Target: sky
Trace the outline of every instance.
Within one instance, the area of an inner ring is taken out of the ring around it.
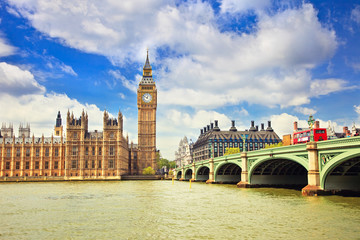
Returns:
[[[89,114],[89,130],[102,130],[103,111],[107,109],[114,118],[121,111],[124,116],[124,131],[131,141],[137,144],[137,110],[136,93],[148,49],[158,93],[157,124],[157,147],[165,158],[173,160],[181,139],[185,136],[195,142],[202,128],[217,119],[222,130],[228,130],[235,119],[237,130],[249,129],[251,120],[257,125],[271,121],[275,131],[281,137],[292,132],[294,120],[305,128],[310,113],[324,127],[333,126],[338,133],[345,126],[360,125],[360,2],[353,0],[342,1],[332,0],[225,0],[193,1],[163,0],[83,0],[79,1],[65,0],[54,1],[44,0],[2,0],[0,4],[0,123],[13,123],[16,136],[19,123],[30,123],[32,134],[49,136],[53,133],[57,112],[61,111],[64,126],[68,109],[78,118],[83,109]]]

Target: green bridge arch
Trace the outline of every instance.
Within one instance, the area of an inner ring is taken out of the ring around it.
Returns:
[[[240,182],[238,184],[239,187],[250,187],[254,184],[253,179],[254,173],[260,167],[264,167],[265,170],[260,174],[264,173],[267,167],[264,163],[270,162],[268,166],[273,162],[274,176],[277,168],[282,169],[276,165],[277,161],[282,164],[287,165],[292,164],[288,169],[295,168],[299,170],[296,174],[303,174],[303,169],[308,176],[305,180],[308,185],[301,190],[304,195],[314,195],[326,190],[327,179],[332,172],[336,167],[349,161],[356,166],[354,168],[357,173],[358,178],[354,177],[356,183],[360,192],[360,174],[359,167],[360,163],[360,137],[353,137],[351,138],[329,140],[317,143],[313,142],[269,149],[265,149],[218,157],[200,161],[175,169],[175,174],[181,171],[181,179],[185,179],[185,173],[188,169],[192,169],[192,180],[205,180],[203,172],[205,168],[209,170],[209,178],[207,183],[218,182],[222,182],[219,172],[225,166],[232,166],[231,171],[235,172],[235,166],[238,168],[236,174],[241,174]],[[291,172],[284,169],[285,175]],[[277,174],[282,174],[278,169]]]
[[[320,177],[321,181],[320,184],[322,188],[326,190],[326,188],[325,183],[330,174],[336,167],[345,162],[354,158],[359,157],[360,157],[360,151],[348,151],[350,152],[345,152],[338,155],[331,159],[330,162],[323,166],[321,173],[320,171],[321,179]]]
[[[232,160],[227,160],[216,165],[216,167],[214,171],[214,178],[215,182],[233,182],[237,181],[237,182],[241,181],[241,170],[242,172],[241,166],[241,162],[238,161],[238,159],[234,159]],[[224,169],[224,173],[223,175],[219,175],[220,170],[227,165],[229,169],[231,166],[231,169],[230,174],[225,174],[225,170],[227,170],[228,169]],[[240,175],[237,174],[236,168],[232,167],[234,166],[240,168]]]

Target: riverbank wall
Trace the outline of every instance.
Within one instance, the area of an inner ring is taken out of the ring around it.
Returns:
[[[0,183],[3,182],[48,182],[69,181],[110,181],[131,180],[163,180],[165,176],[159,175],[125,175],[123,176],[109,176],[87,177],[75,177],[53,176],[38,176],[10,177],[0,177]]]

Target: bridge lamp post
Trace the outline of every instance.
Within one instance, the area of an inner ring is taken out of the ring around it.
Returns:
[[[308,124],[310,129],[310,142],[313,142],[314,141],[313,128],[315,120],[312,115],[310,115],[308,120]]]
[[[246,148],[245,144],[246,140],[246,135],[242,134],[241,136],[243,143],[243,152],[246,152]]]

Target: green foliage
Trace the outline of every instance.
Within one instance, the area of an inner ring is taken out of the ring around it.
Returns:
[[[169,164],[170,169],[176,168],[176,162],[174,161],[170,161]]]
[[[157,159],[157,165],[158,169],[160,169],[164,166],[167,166],[165,167],[169,168],[169,160],[168,160],[164,158],[161,158]]]
[[[175,161],[170,161],[166,159],[161,157],[159,153],[157,153],[156,160],[158,169],[160,169],[164,166],[168,167],[167,168],[167,169],[174,168],[175,168],[176,164]]]
[[[272,148],[280,147],[284,145],[282,144],[284,143],[280,142],[276,144],[266,144],[265,149]]]
[[[229,155],[233,154],[240,153],[240,149],[238,148],[226,148],[225,151],[224,155]]]
[[[144,169],[143,170],[143,175],[154,175],[155,174],[155,170],[149,166],[150,167],[148,167]]]

